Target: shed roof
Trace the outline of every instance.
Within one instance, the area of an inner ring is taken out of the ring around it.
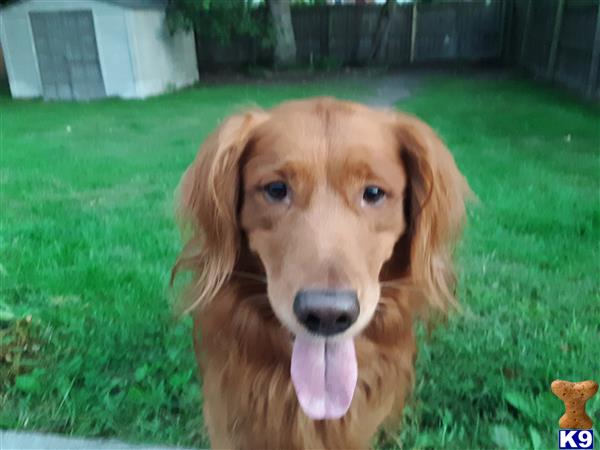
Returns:
[[[101,1],[107,3],[109,3],[131,9],[165,9],[168,2],[168,0],[91,0],[94,1]],[[10,0],[2,7],[9,7],[19,3],[28,0]]]
[[[127,8],[142,9],[165,9],[169,0],[98,0],[103,1],[110,3],[116,4]]]

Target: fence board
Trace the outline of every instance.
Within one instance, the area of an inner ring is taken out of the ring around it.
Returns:
[[[412,19],[412,5],[400,5],[397,6],[391,19],[389,39],[384,53],[386,62],[391,65],[402,65],[408,63],[410,59],[411,33]]]
[[[576,89],[580,86],[585,86],[589,75],[593,46],[593,39],[581,39],[581,36],[593,37],[595,29],[595,14],[598,2],[567,2],[564,9],[560,36],[557,51],[557,57],[554,75],[554,79],[572,89]]]
[[[556,9],[558,4],[557,0],[532,0],[531,7],[531,16],[529,26],[525,31],[525,47],[523,52],[521,64],[536,76],[544,77],[546,74],[551,49]]]
[[[292,21],[296,40],[297,54],[298,63],[308,63],[313,60],[325,57],[327,55],[328,39],[328,9],[325,7],[298,8],[293,10]]]
[[[487,5],[483,5],[475,3],[467,3],[463,4],[458,16],[458,55],[459,59],[474,60],[499,58],[502,54],[502,37],[503,23],[502,6],[503,2],[497,1]]]
[[[468,60],[472,61],[499,58],[502,53],[502,1],[492,1],[490,2],[452,2],[419,4],[418,8],[416,40],[415,45],[415,61],[452,60]]]
[[[589,80],[592,71],[594,39],[600,1],[596,0],[565,0],[558,36],[555,44],[556,48],[555,60],[552,62],[552,33],[555,28],[558,9],[558,0],[532,0],[532,13],[529,28],[523,31],[523,35],[526,40],[524,53],[518,61],[519,65],[538,77],[555,82],[571,90],[581,93],[591,99],[600,99],[600,88],[598,80]]]
[[[450,59],[456,58],[457,54],[457,9],[455,4],[444,3],[434,4],[425,3],[418,6],[417,29],[417,33],[415,45],[415,61],[426,61]]]

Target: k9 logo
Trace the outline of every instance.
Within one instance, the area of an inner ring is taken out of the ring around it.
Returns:
[[[583,449],[590,450],[594,448],[594,437],[592,429],[586,430],[581,430],[559,429],[559,449]]]

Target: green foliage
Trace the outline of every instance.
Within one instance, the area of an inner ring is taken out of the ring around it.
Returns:
[[[264,4],[258,6],[250,0],[169,0],[166,11],[166,20],[168,29],[173,33],[180,29],[188,30],[195,30],[200,36],[226,44],[236,37],[248,37],[257,38],[263,47],[268,47],[272,45],[273,39],[272,27],[267,9]]]
[[[330,56],[315,58],[311,68],[320,71],[330,72],[333,71],[339,71],[342,67],[342,63],[337,57]]]

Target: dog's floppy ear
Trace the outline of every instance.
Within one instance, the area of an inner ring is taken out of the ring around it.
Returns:
[[[267,119],[267,114],[259,110],[252,110],[242,114],[231,116],[215,131],[203,143],[195,160],[185,172],[180,183],[180,194],[178,217],[184,231],[189,235],[188,240],[179,256],[172,273],[172,280],[179,269],[188,269],[194,273],[194,282],[188,294],[184,313],[211,300],[227,280],[234,268],[238,256],[240,235],[237,213],[238,199],[240,187],[240,161],[256,127]]]
[[[411,280],[424,295],[425,304],[434,309],[443,312],[458,305],[454,295],[455,277],[452,260],[453,244],[458,237],[465,219],[465,202],[473,196],[466,180],[458,169],[453,157],[444,144],[432,129],[417,118],[405,114],[395,113],[393,121],[400,148],[400,157],[408,174],[408,182],[405,209],[408,221],[407,235],[402,240],[407,249],[401,249],[405,254],[399,257],[408,264],[407,271]]]

